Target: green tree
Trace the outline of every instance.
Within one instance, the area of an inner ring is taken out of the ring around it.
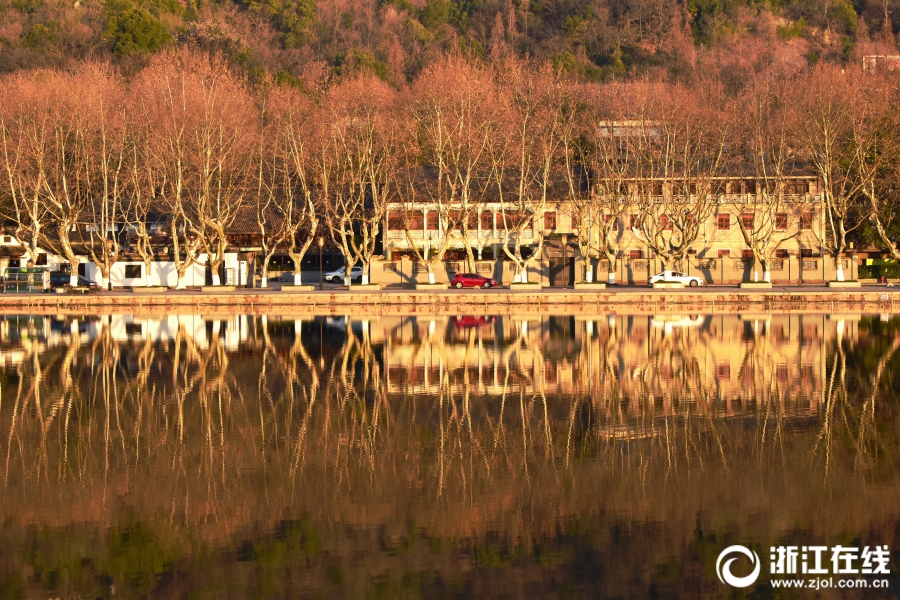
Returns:
[[[155,52],[171,42],[171,36],[159,20],[144,8],[133,8],[110,17],[104,37],[113,43],[113,52],[123,56],[135,53]]]

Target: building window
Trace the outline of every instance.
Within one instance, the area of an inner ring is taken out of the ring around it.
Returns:
[[[47,255],[46,253],[38,253],[36,262],[35,263],[36,266],[47,266],[48,262]]]
[[[404,221],[402,213],[398,211],[390,211],[388,214],[388,230],[393,231],[404,231]]]
[[[405,226],[411,231],[421,231],[424,227],[424,216],[422,211],[416,210],[409,213],[406,220]]]
[[[725,231],[730,229],[730,219],[731,215],[726,213],[721,213],[717,215],[717,228],[721,231]]]
[[[508,211],[498,215],[498,228],[502,228],[508,231],[512,231],[517,229],[520,223],[520,216],[518,211]]]
[[[814,216],[812,212],[803,212],[800,217],[800,230],[811,230]]]
[[[662,215],[660,218],[660,229],[667,231],[671,231],[673,228],[673,223],[671,219],[666,215]]]
[[[618,219],[614,219],[612,215],[604,215],[604,220],[607,225],[610,231],[618,231]]]
[[[573,230],[581,230],[582,220],[581,215],[579,212],[575,211],[570,214],[571,226]]]
[[[789,195],[804,195],[808,193],[809,189],[809,182],[792,182],[785,184],[785,193]]]
[[[556,212],[544,212],[544,230],[556,230],[557,226]]]
[[[12,239],[11,236],[3,236],[3,242],[6,243],[12,243]]]
[[[630,250],[629,253],[629,258],[632,259],[642,259],[643,257],[643,251],[641,250]]]
[[[741,258],[744,259],[753,259],[754,257],[753,251],[750,249],[742,249],[741,254]]]
[[[777,213],[775,216],[775,224],[776,230],[783,231],[788,228],[788,215],[785,213]]]
[[[719,379],[730,380],[730,364],[718,364],[716,370],[717,374],[717,378]]]
[[[481,219],[481,229],[484,231],[492,231],[494,228],[494,214],[490,211],[486,210],[482,211],[480,219]]]
[[[775,253],[775,257],[783,259],[790,258],[790,255],[789,250],[785,249],[776,249]]]
[[[742,213],[741,218],[742,224],[745,230],[754,230],[754,213]]]
[[[142,265],[125,265],[125,279],[138,279],[142,277]]]
[[[429,231],[435,231],[439,230],[440,226],[440,217],[438,212],[434,211],[428,211],[426,219],[426,229]]]
[[[631,214],[633,215],[630,215],[630,228],[633,229],[639,229],[640,227],[641,222],[640,220],[640,216],[635,214]]]
[[[718,258],[729,258],[731,253],[729,249],[722,249],[718,250]]]

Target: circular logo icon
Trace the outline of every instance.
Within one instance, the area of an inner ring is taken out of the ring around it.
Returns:
[[[716,567],[716,571],[719,578],[723,583],[739,588],[744,588],[753,584],[757,579],[760,573],[761,563],[757,554],[744,546],[740,545],[733,545],[724,549],[720,554],[717,560]],[[748,576],[740,577],[736,576],[731,573],[731,566],[734,561],[739,560],[737,556],[729,558],[732,554],[737,554],[745,556],[749,558],[754,567],[753,571]]]

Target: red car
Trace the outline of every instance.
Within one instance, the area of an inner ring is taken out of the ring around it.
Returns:
[[[456,316],[451,318],[451,321],[456,328],[463,329],[474,327],[480,327],[484,325],[489,325],[494,323],[494,316]]]
[[[487,278],[480,275],[466,273],[468,274],[457,274],[450,283],[453,286],[459,289],[466,287],[482,288],[487,289],[498,285],[496,280]]]

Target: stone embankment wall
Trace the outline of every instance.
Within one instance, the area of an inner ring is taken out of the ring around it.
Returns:
[[[533,313],[596,314],[680,314],[760,312],[892,313],[896,308],[900,311],[900,293],[886,287],[871,291],[748,291],[694,292],[690,291],[654,292],[649,291],[585,292],[569,291],[511,292],[506,290],[447,292],[382,291],[364,292],[331,291],[300,293],[249,290],[231,293],[172,292],[136,295],[125,291],[87,296],[65,296],[53,294],[16,294],[0,295],[0,313],[183,314],[333,314],[338,315],[377,314],[385,315],[418,314],[444,315]]]

